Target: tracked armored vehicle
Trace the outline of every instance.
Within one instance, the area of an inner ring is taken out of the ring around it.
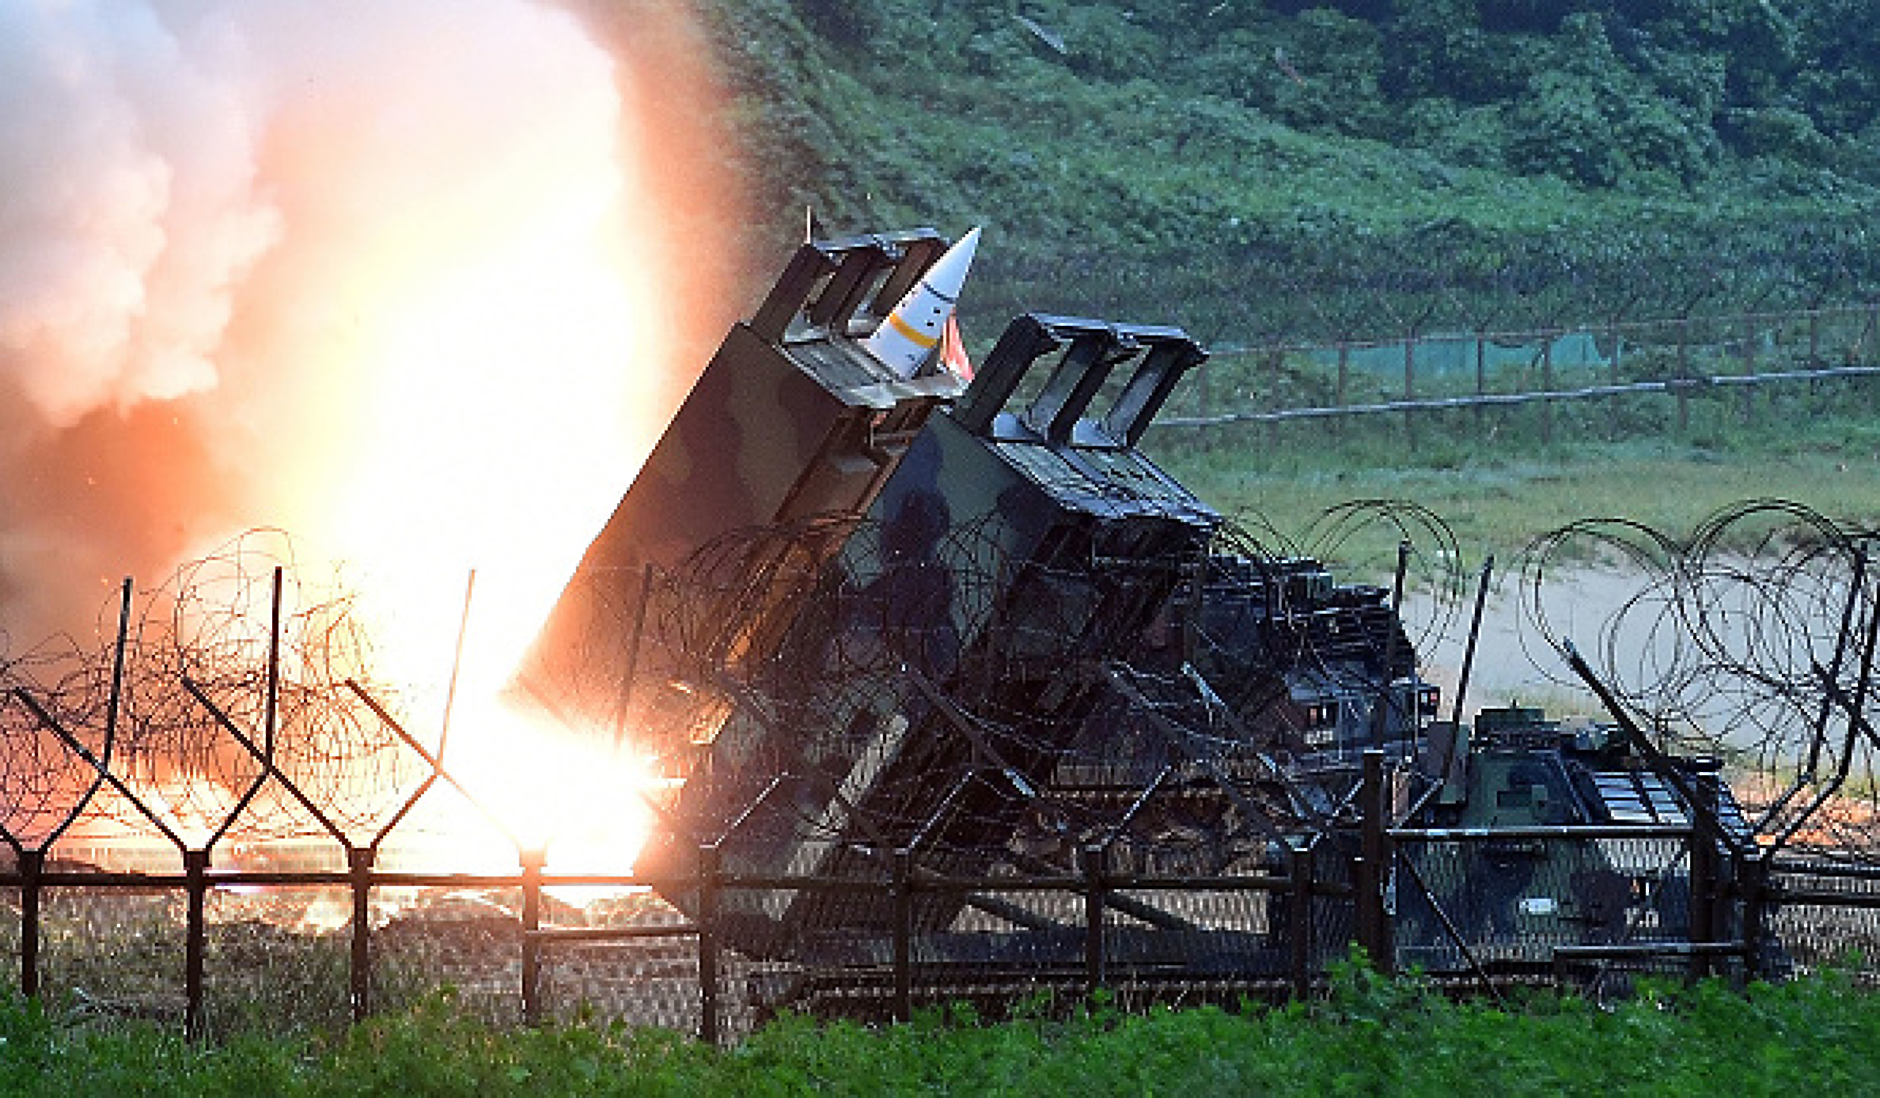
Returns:
[[[1139,447],[1156,414],[1206,352],[1179,328],[1032,314],[1014,319],[970,383],[934,364],[906,376],[871,359],[861,345],[946,245],[927,231],[806,243],[752,321],[729,336],[566,589],[521,681],[557,711],[613,724],[656,757],[671,790],[638,866],[672,902],[746,956],[847,982],[915,962],[942,987],[1069,973],[1179,984],[1307,986],[1355,935],[1390,963],[1459,972],[1601,963],[1741,937],[1717,899],[1749,831],[1710,763],[1658,756],[1633,729],[1554,724],[1527,710],[1485,710],[1473,730],[1443,721],[1390,591],[1340,580],[1320,561],[1268,552],[1156,465]]]

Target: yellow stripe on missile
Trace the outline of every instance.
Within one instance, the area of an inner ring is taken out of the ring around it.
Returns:
[[[929,335],[911,326],[901,317],[897,310],[889,315],[886,322],[899,334],[922,349],[929,349],[939,342],[939,335]]]

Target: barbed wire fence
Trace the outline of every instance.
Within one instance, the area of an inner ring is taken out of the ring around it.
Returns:
[[[1879,742],[1867,720],[1880,607],[1872,558],[1878,531],[1784,500],[1750,500],[1722,509],[1688,532],[1668,532],[1625,519],[1584,520],[1562,527],[1530,546],[1520,562],[1521,614],[1539,651],[1560,652],[1572,643],[1584,649],[1602,679],[1669,751],[1711,756],[1726,763],[1740,798],[1770,849],[1804,845],[1821,856],[1880,861],[1880,791],[1874,770]],[[1599,621],[1574,623],[1575,592],[1559,579],[1584,573],[1589,566],[1605,570],[1628,594]],[[1563,665],[1557,681],[1570,682]]]
[[[1338,856],[1272,861],[1271,827],[1381,830],[1396,824],[1387,774],[1366,772],[1342,823],[1317,818],[1288,787],[1284,753],[1250,731],[1262,710],[1231,713],[1155,653],[1107,665],[1100,707],[1040,718],[987,687],[1035,657],[1074,676],[1080,661],[1067,643],[1089,604],[1045,603],[1030,632],[961,664],[960,639],[996,628],[995,616],[938,614],[937,598],[992,612],[984,593],[1015,581],[989,519],[944,531],[947,559],[979,563],[947,574],[850,516],[728,535],[655,583],[649,637],[673,650],[693,715],[648,740],[708,802],[715,786],[847,767],[881,776],[872,797],[836,812],[787,800],[775,821],[790,837],[840,852],[828,866],[728,867],[711,861],[712,837],[681,829],[662,889],[668,904],[631,868],[559,877],[513,838],[517,872],[399,871],[373,857],[418,800],[450,783],[450,757],[410,731],[396,691],[371,679],[371,652],[344,593],[312,580],[279,534],[255,532],[139,597],[127,588],[106,612],[109,642],[96,652],[69,643],[5,657],[0,822],[15,864],[2,878],[18,897],[22,987],[79,987],[99,1009],[178,1019],[195,1035],[229,1026],[234,984],[302,987],[328,1022],[399,1001],[398,988],[461,980],[466,1007],[525,1021],[601,999],[613,1013],[716,1035],[747,1030],[776,992],[877,979],[876,1008],[904,1017],[916,983],[967,932],[996,943],[1014,919],[1079,961],[1066,968],[1041,955],[987,956],[955,992],[1005,979],[1076,991],[1118,979],[1111,956],[1158,941],[1251,965],[1297,993],[1352,934],[1387,950],[1387,919],[1354,903],[1367,887]],[[1821,964],[1842,944],[1869,936],[1880,866],[1873,728],[1866,723],[1877,624],[1870,532],[1778,500],[1728,510],[1687,535],[1616,522],[1574,523],[1533,547],[1522,568],[1528,618],[1548,647],[1580,642],[1663,749],[1720,756],[1768,848],[1792,855],[1781,896],[1754,894],[1789,949]],[[1419,572],[1399,660],[1457,627],[1468,579],[1441,518],[1410,505],[1375,500],[1338,509],[1299,537],[1225,527],[1220,546],[1255,565],[1245,584],[1307,553],[1335,560],[1367,525],[1385,524]],[[1640,592],[1594,637],[1573,637],[1551,610],[1549,576],[1587,549],[1626,561]],[[877,936],[868,966],[791,964],[769,956],[733,918],[801,893],[809,929],[852,951],[858,926]],[[79,818],[101,817],[172,850],[172,870],[129,874],[59,859],[61,836]],[[830,723],[832,712],[892,713],[921,698],[947,715],[918,767],[894,769],[890,724]],[[873,585],[843,589],[789,546],[831,535],[861,536]],[[732,717],[796,732],[750,740],[744,777],[705,766],[696,737]],[[788,648],[726,635],[737,602],[802,606]],[[1245,657],[1333,679],[1344,672],[1326,642],[1344,629]],[[267,893],[322,893],[338,911],[322,933],[247,901]],[[301,870],[231,856],[234,842],[316,841],[324,866]],[[591,912],[554,902],[556,885],[628,889]],[[965,804],[953,826],[926,818],[937,791]],[[444,897],[415,908],[381,903],[390,893],[425,887]],[[1422,850],[1428,839],[1406,830],[1392,841]],[[1225,969],[1193,985],[1224,987]],[[1040,785],[1036,758],[1058,776]],[[1087,568],[1054,580],[1087,583]]]

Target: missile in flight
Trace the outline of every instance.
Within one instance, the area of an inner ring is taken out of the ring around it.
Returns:
[[[974,227],[941,255],[862,344],[872,356],[902,378],[912,378],[933,355],[950,319],[976,250],[980,228]]]

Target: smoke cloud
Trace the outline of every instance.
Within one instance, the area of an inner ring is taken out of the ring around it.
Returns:
[[[543,522],[542,509],[580,485],[597,527],[696,365],[698,347],[732,315],[720,290],[735,261],[696,265],[686,255],[724,256],[733,203],[715,169],[709,58],[687,13],[676,4],[547,4],[516,0],[143,0],[18,0],[0,11],[0,269],[0,625],[17,647],[54,630],[84,631],[120,576],[158,577],[176,562],[252,525],[282,526],[344,556],[369,539],[469,541]]]
[[[147,398],[170,398],[214,386],[215,368],[208,359],[228,318],[230,287],[279,236],[279,215],[258,191],[254,172],[258,122],[244,106],[253,96],[234,69],[230,36],[215,24],[165,28],[147,8],[117,19],[93,5],[52,8],[31,4],[0,9],[0,94],[14,107],[0,117],[0,231],[0,344],[21,394],[50,427],[65,427],[102,403],[127,407]]]

